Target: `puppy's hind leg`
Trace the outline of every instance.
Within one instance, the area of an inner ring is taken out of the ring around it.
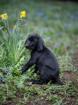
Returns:
[[[65,85],[64,84],[60,79],[61,78],[57,78],[55,82],[55,84],[61,85]]]
[[[32,80],[32,84],[38,84],[42,85],[43,84],[47,84],[48,82],[49,81],[41,80]]]

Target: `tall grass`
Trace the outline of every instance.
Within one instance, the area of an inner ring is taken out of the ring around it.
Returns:
[[[24,46],[24,42],[25,38],[20,31],[19,27],[20,28],[18,25],[20,24],[20,22],[19,24],[20,20],[17,25],[16,24],[14,29],[10,29],[9,27],[9,23],[8,25],[5,25],[5,22],[3,27],[0,31],[1,35],[0,33],[0,66],[3,67],[14,67],[18,65],[21,60],[24,60],[24,55],[25,51]]]

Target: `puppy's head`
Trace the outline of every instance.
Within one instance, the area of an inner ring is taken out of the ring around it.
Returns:
[[[42,39],[39,35],[35,34],[33,34],[29,35],[29,36],[25,42],[25,47],[30,50],[33,50],[42,51],[44,47],[44,43]]]

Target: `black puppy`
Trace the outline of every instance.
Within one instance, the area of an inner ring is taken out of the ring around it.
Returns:
[[[30,50],[31,50],[31,57],[29,61],[24,65],[22,69],[22,73],[26,72],[31,66],[35,64],[35,71],[37,74],[37,71],[40,76],[40,79],[38,80],[33,80],[32,83],[35,84],[35,83],[38,84],[44,84],[49,82],[50,81],[54,83],[62,84],[61,83],[59,77],[59,66],[55,57],[48,48],[45,47],[44,42],[40,36],[36,34],[31,34],[25,42],[25,47]]]

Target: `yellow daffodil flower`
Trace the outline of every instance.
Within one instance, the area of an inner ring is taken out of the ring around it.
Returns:
[[[3,13],[5,14],[1,14],[0,17],[2,20],[7,20],[8,18],[8,17],[7,13]]]
[[[24,11],[21,11],[20,14],[20,18],[24,18],[27,17],[27,13],[24,9]]]

